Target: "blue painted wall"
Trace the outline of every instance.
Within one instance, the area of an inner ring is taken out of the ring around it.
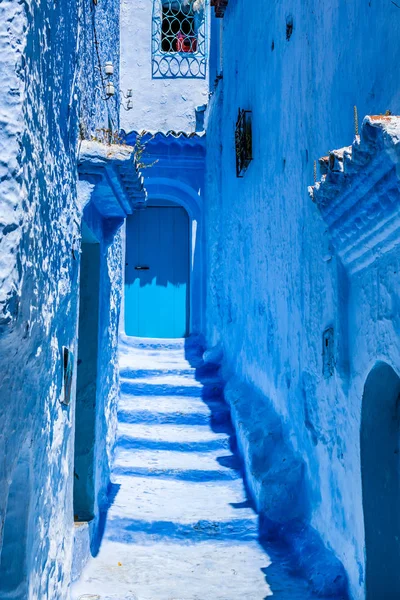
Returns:
[[[80,135],[86,139],[96,138],[101,141],[108,132],[103,130],[110,130],[117,135],[119,131],[120,109],[120,88],[119,84],[120,60],[120,4],[119,0],[102,0],[95,5],[93,0],[83,0],[81,12],[81,33],[79,45],[80,56],[79,67],[79,92],[80,96],[79,113],[79,119]],[[113,82],[115,89],[115,95],[107,100],[104,87],[108,81]],[[108,79],[105,75],[104,68],[106,62],[112,62],[114,69],[114,75]]]
[[[400,348],[397,313],[390,308],[399,304],[399,288],[391,273],[397,272],[399,257],[397,249],[355,276],[350,276],[331,248],[324,221],[306,191],[313,182],[313,162],[330,150],[351,144],[354,137],[353,107],[357,104],[360,120],[367,114],[382,114],[389,108],[395,115],[400,113],[400,94],[395,67],[399,57],[400,10],[391,3],[336,1],[328,5],[312,0],[304,3],[287,0],[279,3],[251,2],[230,0],[224,20],[224,51],[223,76],[210,102],[207,135],[206,221],[208,286],[207,299],[207,343],[224,353],[230,382],[226,392],[232,404],[242,450],[245,456],[250,487],[262,514],[287,528],[289,518],[317,529],[323,542],[345,565],[353,598],[364,598],[365,566],[359,435],[364,382],[379,356],[399,372]],[[243,180],[235,178],[235,124],[239,107],[253,111],[253,160]],[[295,548],[300,560],[317,586],[332,583],[337,571],[320,565],[320,573],[326,573],[325,583],[319,580],[306,541],[297,533]],[[329,327],[335,328],[335,375],[327,380],[323,377],[322,334]],[[290,37],[287,23],[294,22]]]
[[[74,533],[73,516],[73,470],[75,403],[75,377],[72,386],[72,403],[64,406],[62,350],[64,346],[73,352],[76,368],[80,256],[80,235],[83,204],[78,198],[76,160],[79,136],[96,136],[96,129],[109,128],[109,114],[118,131],[119,102],[116,98],[106,106],[99,97],[92,20],[94,9],[101,62],[112,59],[116,67],[115,86],[118,91],[119,5],[118,0],[101,0],[95,10],[93,2],[71,3],[16,3],[8,0],[1,4],[1,110],[5,124],[0,133],[4,177],[1,181],[2,211],[0,231],[0,356],[2,367],[0,382],[0,455],[0,548],[8,558],[0,568],[18,561],[21,589],[29,589],[29,597],[58,600],[68,596]],[[114,428],[112,418],[118,391],[118,382],[115,367],[121,282],[121,240],[113,224],[105,223],[101,258],[103,303],[100,307],[99,349],[102,353],[101,376],[97,384],[99,397],[96,427],[98,434],[95,449],[95,523],[99,523],[100,507],[105,505]],[[20,488],[23,478],[24,502],[18,500],[15,490]],[[10,554],[10,521],[13,525],[12,541],[16,555]],[[16,520],[25,526],[15,527]]]
[[[11,518],[13,530],[14,558],[20,569],[18,583],[26,590],[29,582],[30,597],[60,600],[66,597],[73,537],[72,496],[73,423],[72,408],[63,405],[63,373],[62,346],[74,348],[76,338],[77,292],[79,261],[72,251],[79,248],[79,212],[76,195],[76,151],[78,132],[76,81],[78,65],[78,7],[76,3],[18,3],[7,1],[1,4],[1,92],[0,103],[4,125],[0,132],[3,172],[0,188],[2,199],[0,237],[0,360],[3,369],[0,378],[0,463],[0,549],[7,554],[11,549],[7,541]],[[23,499],[17,497],[22,484]]]

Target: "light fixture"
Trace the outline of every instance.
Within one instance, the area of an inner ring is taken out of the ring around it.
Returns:
[[[126,98],[132,98],[133,96],[133,91],[132,89],[128,89],[127,91]]]
[[[110,81],[109,81],[106,86],[106,93],[107,97],[110,97],[115,95],[115,89],[114,84]]]
[[[127,110],[132,110],[133,108],[133,103],[132,99],[128,99],[126,107]]]
[[[114,67],[112,62],[111,61],[107,61],[104,68],[105,74],[107,77],[112,76],[114,73]]]

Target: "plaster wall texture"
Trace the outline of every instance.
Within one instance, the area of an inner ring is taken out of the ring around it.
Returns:
[[[76,296],[73,291],[77,283],[79,262],[73,259],[71,250],[74,238],[80,237],[75,188],[75,151],[77,135],[77,101],[73,84],[77,66],[78,9],[76,4],[37,2],[16,3],[11,1],[1,3],[1,84],[1,111],[3,126],[0,132],[2,153],[1,212],[1,318],[0,357],[2,368],[0,378],[0,452],[2,457],[0,471],[0,545],[2,541],[10,486],[20,471],[21,458],[28,466],[22,481],[28,501],[25,505],[27,532],[16,532],[15,543],[26,544],[26,550],[20,555],[20,597],[57,599],[66,597],[72,545],[72,409],[62,405],[62,346],[74,347],[76,327]],[[12,518],[14,508],[8,504],[8,516]]]
[[[195,108],[207,104],[209,87],[207,70],[205,79],[198,78],[152,79],[152,28],[153,0],[122,0],[121,5],[121,87],[124,92],[128,89],[133,89],[134,110],[129,111],[121,110],[121,127],[125,132],[137,131],[166,132],[170,130],[189,132],[195,131],[196,125],[196,119]]]
[[[229,3],[224,20],[224,76],[210,102],[207,135],[206,212],[207,264],[209,279],[207,299],[207,338],[212,360],[223,355],[227,382],[226,395],[231,405],[241,448],[246,460],[248,483],[265,522],[287,532],[299,561],[316,589],[332,590],[346,582],[335,554],[347,570],[351,598],[364,599],[364,545],[359,448],[362,394],[367,375],[378,359],[386,361],[399,373],[399,341],[396,311],[400,291],[396,277],[399,252],[395,247],[363,270],[352,273],[332,248],[325,222],[306,190],[313,181],[313,161],[333,149],[352,143],[354,135],[353,106],[357,105],[360,116],[400,111],[400,95],[393,67],[399,59],[400,10],[395,6],[338,0],[326,7],[313,0],[300,4],[290,0],[269,5],[257,0],[250,9],[244,0]],[[253,110],[253,161],[243,179],[235,178],[235,125],[238,107]],[[322,334],[329,327],[334,328],[336,369],[332,377],[323,377]],[[246,42],[250,30],[253,43],[238,43],[238,31]],[[322,553],[317,536],[332,553]]]
[[[119,134],[120,92],[119,80],[120,34],[120,4],[119,0],[103,0],[96,5],[90,0],[82,0],[82,5],[80,23],[81,27],[80,40],[80,71],[79,78],[80,100],[80,135],[87,139],[95,138],[103,141],[105,134],[104,130],[110,130],[115,134]],[[106,96],[104,87],[108,81],[113,82],[116,94],[105,101]],[[114,69],[114,74],[110,77],[106,77],[104,69],[106,62],[112,62]]]
[[[73,535],[73,509],[72,505],[75,377],[73,382],[71,405],[64,406],[62,347],[67,346],[77,358],[77,325],[79,278],[79,254],[82,207],[77,197],[76,184],[77,180],[76,159],[79,117],[80,44],[84,9],[81,3],[21,2],[6,1],[1,3],[1,85],[0,112],[3,125],[0,132],[1,161],[0,254],[0,417],[1,424],[0,443],[0,547],[6,555],[3,545],[4,530],[13,518],[26,523],[26,527],[16,528],[13,542],[20,550],[14,568],[18,590],[6,588],[7,577],[2,576],[1,597],[56,600],[67,597],[71,566]],[[110,297],[111,308],[103,306],[100,333],[100,345],[107,348],[103,355],[103,376],[97,385],[104,401],[99,410],[99,430],[97,479],[98,503],[107,477],[113,426],[105,434],[106,422],[111,416],[117,385],[115,372],[117,323],[120,294],[120,243],[118,235],[114,243],[103,249],[103,301]],[[24,491],[23,515],[17,508],[16,486]],[[115,40],[111,40],[109,47],[115,47]],[[84,73],[89,81],[90,70]]]

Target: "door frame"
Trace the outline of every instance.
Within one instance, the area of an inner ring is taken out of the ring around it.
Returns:
[[[188,336],[203,333],[205,301],[205,289],[203,273],[205,263],[204,256],[204,232],[201,207],[200,208],[201,197],[189,186],[174,179],[162,178],[153,178],[146,182],[146,187],[148,194],[147,206],[151,207],[164,206],[177,206],[185,209],[189,218],[189,269],[188,320]],[[121,310],[120,329],[125,335],[125,294],[123,294]],[[123,264],[126,264],[126,224],[122,231],[123,255]],[[125,280],[125,268],[122,274]]]
[[[360,436],[360,465],[362,500],[362,510],[364,526],[364,576],[365,596],[367,600],[376,598],[376,588],[382,591],[382,582],[385,578],[385,574],[382,568],[382,562],[377,560],[377,547],[381,546],[379,523],[375,518],[376,513],[375,504],[380,503],[379,494],[379,483],[376,479],[375,475],[377,471],[375,464],[370,462],[372,457],[376,460],[376,444],[380,434],[386,444],[383,448],[385,456],[385,466],[389,465],[386,458],[393,457],[393,447],[396,447],[396,458],[391,465],[392,471],[397,473],[397,478],[390,477],[387,481],[395,479],[393,487],[390,491],[399,493],[398,487],[400,482],[398,448],[400,425],[400,375],[393,365],[385,360],[378,360],[370,370],[365,380],[361,405]],[[383,533],[387,535],[387,543],[391,548],[392,563],[385,564],[389,571],[390,590],[398,594],[400,589],[400,578],[398,574],[398,558],[400,554],[400,545],[397,541],[400,529],[400,521],[384,524]],[[389,493],[388,500],[393,499],[392,506],[396,509],[398,497],[392,497]],[[372,430],[376,436],[370,434]]]
[[[181,209],[184,213],[186,221],[185,226],[185,244],[187,247],[188,252],[185,259],[185,270],[187,274],[185,301],[185,335],[180,337],[174,337],[165,338],[161,335],[161,339],[179,339],[189,337],[191,333],[191,278],[192,274],[191,263],[191,252],[192,242],[191,221],[190,216],[185,207],[169,201],[161,200],[148,204],[145,210],[147,211],[151,211],[155,209],[167,209],[172,210]],[[124,279],[126,276],[126,270],[128,263],[133,258],[126,256],[124,262]],[[122,312],[125,330],[127,317],[124,304]],[[126,255],[128,245],[128,241],[125,236],[124,250]],[[125,300],[126,297],[126,282],[124,280],[123,294]],[[141,309],[139,307],[138,311],[140,316]],[[141,304],[141,303],[138,299],[138,303]],[[135,228],[140,224],[134,226]],[[125,224],[125,231],[127,228]]]

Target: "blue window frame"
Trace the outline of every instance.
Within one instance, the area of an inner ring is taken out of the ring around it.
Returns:
[[[152,78],[205,78],[207,61],[206,28],[207,0],[153,0],[152,39]]]

